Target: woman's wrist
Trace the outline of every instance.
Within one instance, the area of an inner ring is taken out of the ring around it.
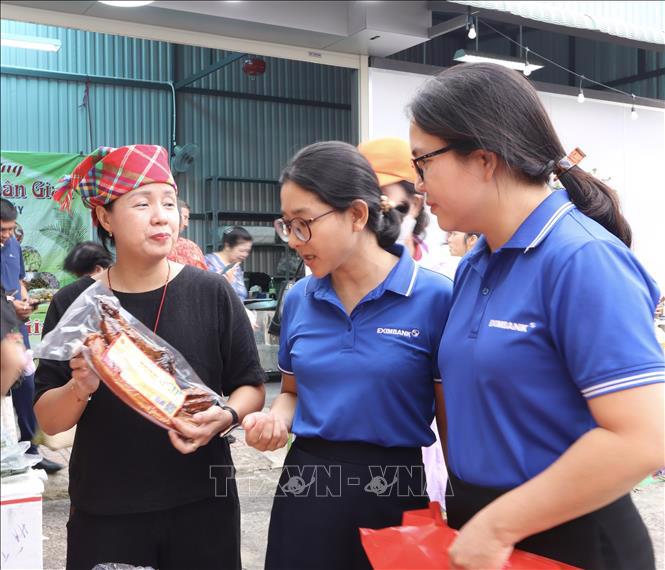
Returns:
[[[502,545],[507,546],[511,546],[529,536],[529,533],[524,534],[524,529],[516,528],[515,523],[518,518],[516,513],[512,513],[509,507],[503,503],[502,498],[499,498],[479,512],[476,516],[482,521]]]
[[[71,379],[68,384],[69,393],[74,397],[77,402],[83,404],[87,404],[91,400],[92,394],[88,393],[84,395],[79,389],[77,389],[78,384],[72,379]]]

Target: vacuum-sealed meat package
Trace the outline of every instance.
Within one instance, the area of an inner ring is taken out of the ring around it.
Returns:
[[[83,292],[66,311],[55,328],[44,336],[34,355],[38,358],[67,361],[79,354],[83,355],[89,365],[109,389],[126,404],[154,423],[167,429],[173,429],[172,418],[189,421],[195,413],[206,410],[213,405],[223,403],[223,398],[204,384],[180,353],[121,307],[119,301],[107,287],[98,282]]]

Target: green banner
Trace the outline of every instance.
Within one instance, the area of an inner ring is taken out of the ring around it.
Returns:
[[[16,238],[21,242],[26,273],[26,283],[31,298],[43,301],[27,323],[31,344],[35,347],[41,336],[41,330],[48,303],[57,289],[73,281],[75,277],[63,270],[62,265],[65,257],[72,247],[78,243],[92,238],[92,224],[89,210],[84,207],[78,194],[73,202],[71,214],[59,211],[59,206],[52,198],[58,180],[64,175],[70,173],[84,157],[70,154],[17,152],[1,151],[0,164],[0,185],[2,197],[12,202],[18,211]]]

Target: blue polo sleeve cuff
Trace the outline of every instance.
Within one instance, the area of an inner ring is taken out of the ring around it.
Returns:
[[[294,372],[291,371],[284,368],[284,367],[279,364],[278,365],[278,369],[284,374],[290,375],[294,375]]]
[[[628,389],[646,385],[665,382],[665,369],[661,368],[648,371],[643,371],[639,373],[625,373],[613,379],[603,381],[589,386],[581,391],[582,395],[588,399],[607,394]]]

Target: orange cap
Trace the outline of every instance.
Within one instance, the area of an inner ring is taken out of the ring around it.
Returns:
[[[369,141],[359,144],[358,149],[369,162],[377,176],[381,187],[403,181],[415,183],[416,175],[411,162],[411,152],[409,144],[404,140],[393,137],[389,137]]]

